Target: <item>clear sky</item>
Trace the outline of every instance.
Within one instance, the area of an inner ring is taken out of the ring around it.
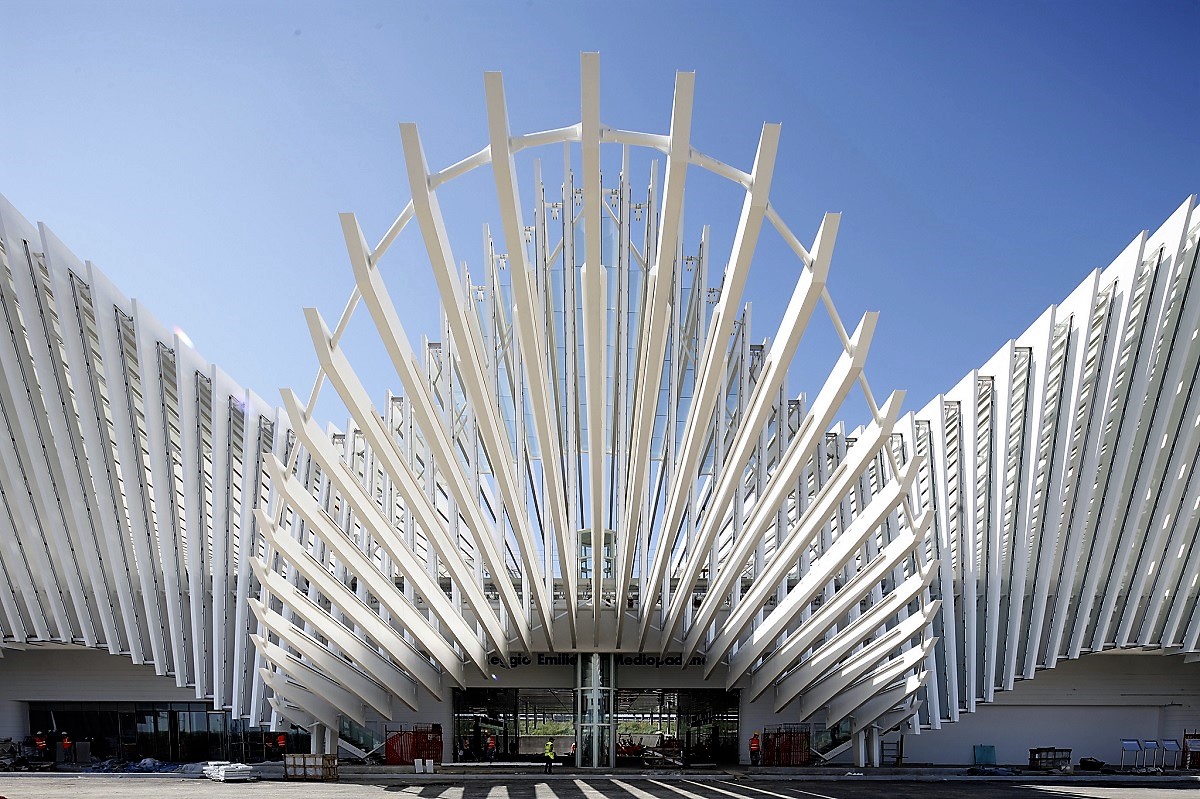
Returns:
[[[166,326],[184,329],[202,354],[272,402],[283,385],[307,394],[317,366],[300,309],[316,305],[332,326],[353,286],[336,213],[354,210],[373,245],[408,199],[397,122],[419,122],[431,166],[437,170],[487,144],[482,72],[503,70],[514,131],[571,125],[579,120],[579,52],[601,51],[602,122],[621,128],[667,131],[675,70],[697,71],[693,142],[699,149],[748,171],[763,121],[784,125],[772,201],[807,244],[826,210],[844,213],[829,289],[849,326],[869,308],[883,313],[867,368],[877,394],[906,387],[913,410],[956,382],[1123,248],[1143,228],[1156,228],[1200,183],[1200,71],[1195,58],[1200,2],[1019,2],[571,2],[36,2],[0,1],[0,191],[29,218],[46,222],[78,256],[94,261],[125,293],[144,302]],[[796,272],[773,232],[767,232],[749,291],[757,340],[772,335]],[[420,260],[400,249],[391,265],[410,337],[434,333],[436,288]],[[478,265],[480,217],[454,221],[458,257]],[[709,222],[728,239],[737,216],[690,207],[689,226]],[[374,371],[356,359],[373,394],[396,384],[385,361]]]

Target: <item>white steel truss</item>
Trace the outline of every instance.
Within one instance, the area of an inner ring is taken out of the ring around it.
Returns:
[[[2,433],[0,475],[0,648],[55,643],[96,647],[131,658],[241,716],[270,723],[271,715],[257,670],[262,667],[249,638],[260,628],[246,600],[260,593],[251,564],[262,555],[262,539],[253,511],[269,493],[266,458],[283,455],[290,438],[276,435],[278,411],[207,362],[136,303],[123,296],[92,264],[79,261],[46,227],[35,228],[0,197],[0,303],[5,333],[0,339]]]
[[[460,683],[465,668],[486,677],[479,649],[538,651],[678,651],[682,662],[703,651],[710,671],[729,652],[757,650],[729,683],[778,656],[752,634],[765,624],[777,640],[797,633],[839,573],[860,571],[852,618],[873,607],[874,628],[856,628],[856,644],[878,638],[873,658],[842,674],[847,685],[881,679],[880,690],[912,674],[924,685],[936,602],[928,599],[930,573],[916,543],[929,526],[914,504],[918,459],[891,452],[901,395],[877,407],[862,372],[877,317],[870,313],[848,334],[825,289],[840,218],[827,214],[811,249],[803,247],[769,204],[779,127],[765,125],[752,170],[743,173],[699,153],[689,143],[694,76],[680,73],[668,135],[615,130],[600,123],[598,56],[582,56],[581,124],[514,137],[499,73],[486,75],[489,147],[439,173],[430,173],[415,125],[400,126],[413,199],[379,246],[370,251],[352,214],[341,218],[356,286],[335,333],[308,311],[322,372],[307,406],[286,392],[287,417],[350,510],[350,524],[373,551],[372,539],[458,540],[457,546],[407,550],[375,565],[333,543],[342,533],[281,469],[299,467],[303,456],[268,467],[281,489],[264,520],[280,575],[307,568],[307,555],[283,540],[292,512],[306,522],[314,550],[334,549],[336,561],[419,647],[429,663]],[[442,297],[446,340],[427,350],[424,365],[411,346],[380,269],[382,255],[410,221],[416,221]],[[742,187],[745,198],[720,286],[709,286],[707,230],[695,256],[685,255],[682,216],[688,166],[708,169]],[[491,165],[505,243],[488,233],[480,285],[458,270],[438,194],[446,182]],[[741,297],[763,225],[769,220],[797,255],[795,292],[771,348],[751,344]],[[365,304],[404,390],[387,406],[406,417],[400,424],[373,407],[338,340],[359,300]],[[787,369],[818,304],[831,316],[845,352],[809,410],[785,397]],[[323,382],[331,383],[351,416],[350,435],[362,441],[362,469],[330,463],[310,415]],[[533,225],[524,224],[516,151],[565,145],[561,202],[548,202],[540,164],[534,165]],[[835,464],[825,452],[827,430],[855,385],[862,388],[875,418]],[[639,147],[667,156],[661,201],[655,179],[635,202],[630,150]],[[395,606],[370,585],[376,565],[390,582],[418,588],[409,606]],[[371,507],[365,486],[378,476],[400,499]],[[283,646],[310,643],[300,623],[290,630],[268,625]],[[620,169],[613,187],[604,185],[602,153],[619,150]],[[455,602],[468,627],[435,611],[442,601]],[[320,694],[286,663],[277,664],[288,680]],[[440,585],[420,585],[425,572],[438,572]],[[434,615],[443,640],[428,639]],[[836,639],[836,618],[821,632]],[[259,645],[269,663],[282,656]],[[915,710],[910,692],[898,703]],[[799,579],[808,589],[787,595]]]
[[[940,577],[932,585],[944,608],[934,624],[942,640],[938,653],[937,719],[952,720],[1062,660],[1111,649],[1146,649],[1195,656],[1200,636],[1200,543],[1196,532],[1200,521],[1200,391],[1200,311],[1196,265],[1200,220],[1193,196],[1156,233],[1138,236],[1108,268],[1098,269],[1062,303],[1051,307],[1025,332],[951,390],[905,420],[903,432],[921,458],[921,501],[936,519],[926,549],[940,560]]]
[[[680,72],[666,134],[619,130],[602,124],[598,56],[582,56],[580,124],[520,135],[511,131],[501,75],[486,75],[487,146],[438,173],[428,167],[416,125],[400,127],[412,200],[373,249],[350,213],[341,218],[355,289],[333,330],[314,309],[305,313],[321,370],[308,402],[286,390],[279,410],[240,388],[58,242],[0,202],[0,369],[0,645],[77,644],[127,656],[253,722],[337,725],[449,698],[450,689],[484,679],[513,653],[615,651],[704,656],[704,675],[772,702],[781,719],[935,728],[1062,659],[1119,647],[1199,654],[1200,398],[1200,295],[1194,284],[1200,217],[1191,199],[1154,235],[1144,235],[988,362],[919,412],[900,415],[901,393],[877,404],[863,371],[877,315],[847,330],[826,288],[840,217],[827,213],[810,247],[800,244],[769,198],[780,128],[766,124],[748,172],[701,154],[691,142],[694,75]],[[412,222],[439,287],[443,340],[413,346],[387,284],[383,256]],[[775,336],[754,343],[742,294],[766,222],[795,254],[793,294]],[[454,179],[491,167],[498,225],[485,229],[485,259],[474,278],[459,267],[438,193]],[[715,274],[708,228],[691,237],[682,224],[690,170],[714,173],[744,193],[727,261]],[[398,391],[374,405],[341,341],[361,302],[395,371]],[[824,315],[842,347],[817,393],[789,398],[787,374],[807,330]],[[313,412],[327,382],[350,414],[344,430],[319,425]],[[564,153],[559,197],[546,187],[541,159],[522,174],[518,153]],[[853,391],[865,398],[870,422],[852,430],[836,421]],[[648,180],[636,183],[632,162],[650,163]]]

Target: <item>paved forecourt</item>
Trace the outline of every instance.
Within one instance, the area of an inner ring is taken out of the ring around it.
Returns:
[[[324,784],[268,781],[223,784],[171,776],[63,775],[0,775],[0,799],[106,799],[113,796],[153,799],[219,796],[329,799],[398,796],[446,799],[595,799],[599,797],[619,797],[623,799],[863,799],[883,796],[892,799],[949,799],[969,794],[974,799],[1003,799],[1072,797],[1078,799],[1200,799],[1200,783],[1167,782],[1088,784],[1076,782],[1052,784],[1006,783],[987,781],[910,782],[858,781],[817,782],[728,779],[695,780],[679,778],[554,778],[546,781],[526,778],[508,781],[412,781],[390,780],[386,783],[346,782]]]

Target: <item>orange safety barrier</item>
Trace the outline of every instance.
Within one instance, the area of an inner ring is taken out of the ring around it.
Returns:
[[[441,764],[443,747],[441,730],[419,730],[392,732],[388,734],[385,747],[385,762],[389,765],[412,765],[417,758]]]
[[[807,730],[773,730],[767,729],[762,737],[761,766],[807,766],[812,762],[811,743],[811,733]]]

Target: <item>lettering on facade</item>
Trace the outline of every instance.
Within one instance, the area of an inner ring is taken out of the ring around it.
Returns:
[[[515,654],[510,656],[507,663],[508,669],[528,666],[575,666],[578,662],[578,655],[574,653],[538,653],[536,654]],[[617,653],[615,658],[618,665],[630,667],[639,666],[654,668],[671,667],[681,667],[683,663],[682,655],[661,655],[649,653],[623,654]],[[707,658],[704,654],[698,654],[688,659],[687,666],[706,666]],[[498,655],[491,655],[489,661],[491,665],[505,667],[505,660]]]
[[[578,663],[578,655],[569,653],[557,653],[553,654],[539,653],[535,655],[525,654],[510,655],[508,664],[509,668],[535,665],[540,666],[573,666]],[[492,666],[504,666],[504,659],[497,655],[491,655],[489,661]]]
[[[635,654],[618,654],[616,658],[618,664],[624,666],[646,666],[656,668],[667,666],[681,667],[684,663],[681,655],[660,655],[641,653]],[[698,654],[688,660],[687,666],[704,666],[706,662],[706,655]]]

